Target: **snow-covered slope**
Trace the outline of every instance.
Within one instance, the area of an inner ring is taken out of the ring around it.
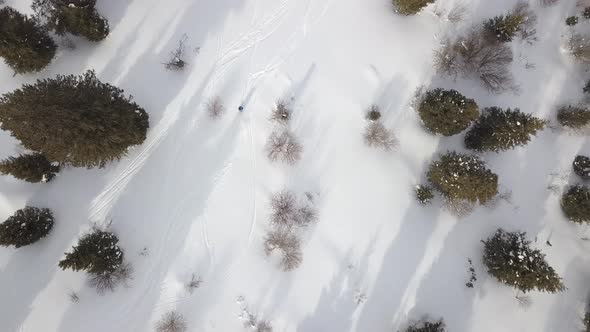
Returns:
[[[149,112],[151,127],[145,144],[132,148],[127,157],[100,170],[67,169],[48,185],[29,185],[6,176],[0,177],[0,216],[2,220],[26,204],[52,208],[57,222],[50,236],[33,245],[16,250],[0,249],[0,331],[53,332],[151,331],[161,313],[174,309],[185,315],[190,331],[243,331],[240,315],[244,308],[271,322],[275,331],[394,331],[426,315],[445,318],[449,332],[579,331],[579,314],[589,288],[587,228],[575,227],[561,215],[557,195],[546,188],[550,184],[561,186],[576,179],[569,176],[571,160],[579,152],[590,153],[586,138],[547,130],[526,147],[483,157],[499,176],[503,191],[512,191],[511,202],[501,202],[495,209],[479,208],[461,221],[441,209],[439,203],[423,208],[414,201],[412,187],[423,180],[425,166],[438,152],[462,148],[462,135],[443,139],[425,133],[410,105],[416,90],[422,86],[453,87],[482,106],[516,107],[543,117],[552,117],[556,105],[580,100],[584,74],[559,47],[568,32],[563,19],[574,10],[575,0],[563,0],[548,9],[532,4],[539,18],[537,43],[514,42],[513,72],[521,92],[491,95],[476,82],[437,77],[432,66],[433,53],[443,38],[513,8],[514,0],[465,0],[468,10],[464,22],[453,24],[434,12],[448,12],[456,2],[440,0],[415,17],[396,16],[389,0],[98,0],[99,11],[110,20],[112,34],[98,45],[79,41],[76,51],[61,49],[58,57],[42,74],[13,77],[6,66],[0,63],[0,94],[39,78],[94,69],[102,80],[120,86]],[[568,290],[556,295],[532,293],[530,307],[519,306],[515,291],[488,277],[480,262],[482,243],[498,226],[526,231],[564,280]],[[109,221],[136,272],[128,287],[102,297],[86,285],[84,274],[60,270],[56,265],[63,255],[92,224],[106,225]],[[281,272],[275,261],[264,256],[262,243],[269,226],[269,196],[283,188],[312,193],[319,211],[319,222],[303,232],[303,263],[294,272]],[[292,130],[303,144],[303,159],[294,167],[267,162],[263,146],[273,127],[268,115],[278,99],[293,102]],[[395,152],[385,153],[363,145],[364,111],[373,102],[383,107],[385,125],[394,129],[401,145]],[[166,71],[162,64],[186,33],[188,67],[182,72]],[[205,111],[206,101],[220,95],[228,110],[219,121],[210,120]],[[4,132],[0,134],[0,158],[20,152],[17,142]],[[472,257],[479,277],[473,289],[466,288],[468,257]],[[192,295],[184,287],[194,273],[204,280]],[[30,14],[29,0],[8,0],[7,4]],[[68,293],[78,292],[80,302],[71,302]]]

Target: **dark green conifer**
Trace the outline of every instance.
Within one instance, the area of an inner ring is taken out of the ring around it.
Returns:
[[[590,190],[587,186],[575,185],[568,188],[564,193],[561,200],[561,206],[564,213],[569,220],[578,223],[590,223]]]
[[[122,89],[100,82],[92,70],[80,76],[58,76],[54,79],[38,80],[36,84],[24,86],[0,98],[0,116],[1,128],[8,131],[28,149],[42,153],[50,160],[79,167],[103,167],[108,161],[116,160],[126,153],[129,146],[141,144],[145,140],[147,129],[149,125],[147,113],[129,98],[125,97]]]
[[[568,127],[574,129],[583,129],[590,124],[590,111],[584,107],[576,106],[568,105],[570,106],[564,106],[558,109],[557,115],[557,119],[559,123],[563,126]]]
[[[109,26],[108,21],[99,14],[95,8],[96,0],[34,0],[33,5],[33,9],[41,20],[45,21],[49,29],[53,30],[59,35],[70,34],[83,37],[91,41],[100,41],[107,37],[109,33]]]
[[[521,146],[527,144],[534,135],[545,127],[545,121],[528,114],[523,113],[518,109],[511,110],[510,108],[504,110],[497,107],[485,108],[481,116],[465,135],[465,143],[466,147],[480,152],[489,151],[498,152],[511,149],[517,146]]]
[[[425,127],[433,133],[447,136],[451,136],[459,133],[467,128],[479,115],[478,107],[473,99],[469,99],[454,90],[434,89],[426,93],[418,108],[418,112],[423,122]]]
[[[428,179],[435,189],[439,191],[448,199],[452,201],[457,201],[465,200],[473,203],[477,202],[484,204],[494,198],[498,192],[498,178],[496,174],[487,169],[485,163],[476,157],[455,152],[448,152],[440,157],[440,159],[431,163],[427,175]]]
[[[71,252],[67,253],[65,258],[59,262],[60,269],[71,269],[75,271],[83,270],[91,274],[97,275],[115,272],[119,266],[123,263],[123,251],[119,248],[117,236],[112,233],[98,230],[94,230],[93,232],[85,235],[80,239],[77,245],[73,247]]]
[[[497,16],[489,20],[484,23],[484,28],[490,35],[495,37],[498,41],[503,42],[508,42],[512,41],[515,36],[519,31],[522,25],[526,20],[526,16],[521,13],[516,12],[507,15],[503,15]]]
[[[57,46],[44,28],[37,24],[36,21],[20,13],[14,9],[9,7],[0,8],[0,57],[4,58],[5,63],[13,69],[16,74],[20,74],[32,72],[38,72],[44,68],[51,62],[55,55]]]
[[[428,321],[422,322],[417,323],[410,326],[406,329],[406,332],[445,332],[445,325],[442,319],[441,320],[433,322]]]
[[[50,210],[46,208],[27,207],[23,209],[18,210],[4,222],[0,226],[0,245],[5,246],[9,246],[13,245],[17,248],[31,244],[48,235],[52,228],[54,223],[54,218]]]
[[[530,242],[526,238],[526,233],[522,232],[507,232],[502,229],[498,229],[494,235],[483,242],[484,248],[483,263],[488,269],[489,274],[502,283],[516,288],[524,293],[534,290],[551,293],[562,292],[565,288],[561,278],[545,260],[545,255],[541,253],[538,249],[531,249]]]
[[[428,186],[424,185],[417,185],[415,189],[415,196],[417,200],[420,204],[425,205],[431,202],[434,197],[433,193],[432,192],[432,188]]]
[[[434,3],[436,0],[392,0],[395,9],[397,13],[408,16],[416,14],[429,4]]]
[[[59,171],[59,166],[53,165],[43,154],[37,153],[31,154],[24,154],[17,157],[10,157],[0,162],[0,172],[4,174],[9,174],[18,179],[33,183],[51,181]]]
[[[572,164],[574,172],[583,179],[586,180],[590,180],[590,158],[581,155],[577,155],[574,160]]]

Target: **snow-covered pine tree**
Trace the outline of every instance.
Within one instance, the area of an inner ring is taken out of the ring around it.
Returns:
[[[123,262],[123,252],[118,245],[118,238],[114,233],[97,230],[92,231],[94,232],[85,235],[80,239],[77,245],[73,247],[71,252],[67,253],[65,258],[59,262],[59,267],[63,269],[71,269],[75,271],[83,270],[92,274],[98,274],[113,273],[120,267]]]
[[[566,289],[561,278],[545,260],[545,255],[538,250],[530,248],[530,242],[526,238],[526,233],[522,232],[507,232],[500,228],[496,232],[493,236],[484,241],[484,246],[483,263],[488,268],[488,273],[502,283],[516,288],[524,293],[534,290],[551,293],[561,292]]]
[[[99,14],[95,8],[96,0],[34,0],[32,6],[39,19],[45,22],[49,29],[53,30],[59,35],[70,34],[83,37],[91,41],[100,41],[106,38],[109,33],[109,25],[107,20]]]
[[[590,190],[587,186],[579,185],[575,185],[568,188],[564,193],[561,199],[561,206],[564,213],[569,220],[578,223],[590,223]]]
[[[47,182],[53,179],[60,169],[58,165],[53,165],[43,154],[37,153],[31,154],[23,154],[16,157],[10,157],[0,162],[0,172],[4,174],[9,174],[18,179],[33,183],[42,182]]]
[[[465,200],[470,202],[483,204],[491,200],[498,192],[498,176],[488,169],[483,161],[474,156],[453,152],[447,152],[441,156],[439,160],[432,162],[427,173],[428,179],[435,189],[437,189],[446,198],[453,201],[457,201]]]
[[[148,114],[130,98],[123,96],[123,90],[100,81],[92,70],[80,76],[69,75],[65,76],[60,75],[53,79],[43,79],[32,85],[26,85],[0,98],[0,127],[11,132],[12,136],[19,140],[25,148],[42,153],[50,160],[79,167],[101,167],[110,161],[116,160],[126,153],[129,146],[141,144],[145,139],[149,125]]]
[[[577,155],[574,160],[572,164],[574,172],[583,179],[586,180],[590,180],[590,158],[581,155]]]
[[[465,97],[455,90],[434,89],[426,93],[418,108],[418,112],[425,127],[434,134],[441,134],[445,136],[451,136],[457,134],[466,129],[478,118],[479,114],[478,106],[474,100]]]
[[[574,129],[582,129],[586,127],[590,124],[590,111],[586,107],[567,105],[569,106],[564,106],[558,109],[557,114],[557,119],[559,123],[563,126],[568,127]]]
[[[4,222],[0,226],[0,245],[5,246],[9,246],[13,245],[17,248],[31,244],[48,235],[52,228],[54,223],[54,218],[50,210],[46,208],[41,209],[36,207],[28,207],[18,210]]]
[[[497,16],[489,20],[484,23],[484,28],[487,33],[491,36],[495,37],[498,41],[503,42],[508,42],[512,41],[515,36],[519,31],[521,26],[526,20],[526,16],[519,13],[509,13],[511,14]]]
[[[522,113],[519,109],[512,110],[509,108],[505,110],[497,107],[484,108],[481,116],[467,132],[465,138],[465,144],[467,148],[481,152],[488,151],[499,152],[527,144],[534,135],[545,127],[546,122],[529,114]]]
[[[412,15],[416,14],[429,4],[434,3],[436,0],[392,0],[396,12],[400,14],[408,16],[408,15]]]
[[[41,26],[33,19],[28,17],[9,7],[0,8],[0,57],[4,58],[5,63],[13,69],[15,73],[19,74],[39,71],[46,67],[54,58],[57,47],[45,28]]]

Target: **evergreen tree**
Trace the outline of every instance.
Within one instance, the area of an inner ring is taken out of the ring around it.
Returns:
[[[561,206],[564,213],[569,220],[578,223],[590,223],[590,190],[587,186],[575,185],[568,188],[568,189],[563,195],[561,201]]]
[[[426,128],[436,134],[441,134],[445,136],[451,136],[459,133],[467,128],[479,115],[478,107],[474,100],[467,98],[454,90],[435,89],[427,92],[419,107],[418,112]]]
[[[0,162],[0,172],[4,174],[9,174],[18,179],[33,183],[42,182],[47,182],[53,179],[59,171],[59,166],[55,166],[42,154],[34,153],[32,154],[24,154],[17,157],[10,157]]]
[[[586,180],[590,180],[590,158],[581,155],[577,155],[574,160],[572,164],[574,172],[583,179]]]
[[[41,209],[34,207],[25,207],[24,209],[18,210],[2,224],[0,224],[0,245],[5,246],[9,246],[13,245],[17,248],[31,244],[46,236],[52,229],[54,222],[54,218],[50,210],[46,208]]]
[[[93,232],[85,235],[79,240],[78,245],[73,247],[71,253],[66,253],[66,257],[59,262],[59,267],[65,270],[69,268],[75,271],[83,270],[96,275],[115,272],[123,262],[123,253],[117,244],[119,240],[113,233],[98,230],[94,230]]]
[[[54,58],[57,46],[44,28],[40,26],[32,19],[9,7],[0,8],[0,57],[4,58],[5,63],[13,69],[16,74],[20,74],[39,71],[46,67],[51,61]]]
[[[49,29],[53,30],[59,35],[64,35],[66,32],[76,36],[81,36],[91,41],[100,41],[107,37],[109,33],[109,26],[108,21],[99,14],[95,8],[96,0],[33,0],[33,8],[39,18],[45,22]]]
[[[487,169],[485,163],[476,157],[455,152],[448,152],[440,157],[440,160],[432,162],[428,171],[427,176],[433,187],[439,191],[448,199],[452,201],[461,200],[465,200],[474,203],[478,201],[483,204],[489,201],[497,194],[498,180],[497,175]]]
[[[434,3],[436,0],[392,0],[397,13],[408,16],[416,14],[429,4]]]
[[[25,85],[21,88],[0,98],[0,125],[2,129],[11,131],[12,136],[19,140],[27,149],[43,153],[48,159],[81,167],[101,167],[110,161],[118,159],[125,154],[129,146],[140,144],[145,140],[147,129],[149,125],[147,113],[129,98],[124,97],[122,89],[100,82],[92,70],[80,76],[58,76],[54,79],[39,80],[33,85]]]
[[[417,185],[415,189],[415,196],[417,200],[421,205],[425,205],[431,202],[434,197],[432,190],[429,186],[423,185]]]
[[[560,277],[546,261],[545,256],[537,249],[532,249],[529,241],[525,238],[526,233],[522,232],[507,232],[502,229],[498,229],[494,235],[483,242],[484,248],[483,263],[488,268],[488,273],[502,283],[516,288],[525,293],[533,290],[537,290],[543,292],[554,293],[563,291],[565,288]]]
[[[527,144],[537,131],[542,130],[545,125],[545,121],[532,116],[533,115],[523,113],[518,109],[512,110],[509,108],[505,110],[497,107],[485,108],[482,115],[467,133],[465,137],[465,143],[466,147],[480,152],[487,151],[491,151],[498,152]]]
[[[512,13],[510,14],[497,16],[489,20],[484,23],[484,28],[486,32],[495,37],[498,41],[503,42],[508,42],[512,41],[515,36],[519,31],[522,25],[526,20],[526,16],[521,13]]]
[[[574,26],[578,24],[578,17],[576,16],[569,16],[571,17],[567,17],[565,22],[567,26]]]
[[[569,127],[573,129],[582,129],[586,127],[590,122],[590,112],[588,109],[581,107],[568,105],[560,108],[557,113],[557,119],[559,123],[563,126]]]
[[[435,322],[431,322],[427,321],[414,324],[410,326],[406,329],[406,332],[445,332],[445,325],[442,319],[440,320]]]

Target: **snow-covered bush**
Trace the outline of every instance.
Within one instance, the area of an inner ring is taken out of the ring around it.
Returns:
[[[127,262],[123,262],[114,272],[108,273],[99,273],[95,274],[91,273],[89,276],[88,282],[89,286],[96,289],[99,294],[103,294],[109,291],[113,292],[118,285],[122,284],[128,287],[128,280],[132,279],[134,270],[132,265]]]
[[[432,192],[432,188],[426,185],[417,185],[415,188],[415,196],[417,200],[420,204],[425,205],[431,202],[434,197],[434,195]]]
[[[278,101],[275,106],[271,114],[270,119],[270,120],[279,124],[284,125],[288,124],[291,118],[292,111],[291,110],[286,104],[286,103],[282,101]]]
[[[510,108],[504,110],[497,107],[491,107],[483,110],[481,116],[465,135],[465,144],[467,148],[482,152],[487,151],[499,152],[527,144],[534,135],[545,127],[545,121],[528,114],[523,113],[518,109],[511,110]]]
[[[368,120],[372,121],[376,121],[380,119],[381,118],[381,114],[380,109],[378,105],[371,105],[367,111],[366,114],[365,118]]]
[[[301,144],[297,140],[295,136],[289,131],[286,129],[281,132],[273,132],[269,137],[266,146],[267,155],[270,161],[281,161],[290,164],[295,164],[301,158],[302,148]]]
[[[123,96],[123,90],[109,84],[100,82],[93,71],[88,71],[84,74],[79,76],[70,75],[66,76],[59,75],[55,78],[39,80],[33,85],[25,84],[19,89],[4,95],[0,99],[0,125],[2,129],[10,131],[12,136],[21,141],[24,147],[30,150],[42,153],[50,160],[79,167],[101,167],[110,161],[117,160],[126,153],[129,146],[140,144],[145,140],[149,125],[148,114],[130,98]]]
[[[578,223],[590,223],[590,190],[587,186],[577,185],[569,187],[564,193],[561,199],[561,206],[564,213],[569,220]]]
[[[586,180],[590,180],[590,158],[581,155],[577,155],[574,160],[572,164],[574,172],[583,179]]]
[[[451,201],[464,200],[475,203],[484,204],[492,199],[498,192],[498,178],[496,174],[487,169],[485,163],[475,156],[467,155],[455,152],[447,152],[441,156],[439,160],[432,162],[427,173],[428,179],[435,189],[441,192],[441,194]]]
[[[100,41],[106,38],[109,33],[109,25],[107,20],[99,14],[95,8],[96,0],[34,0],[32,6],[38,18],[46,24],[50,30],[54,30],[59,35],[70,34],[83,37],[91,41]]]
[[[55,55],[57,47],[55,43],[46,30],[46,29],[37,24],[35,20],[28,17],[9,7],[0,8],[0,57],[4,58],[5,63],[13,69],[16,74],[34,72],[38,72],[44,68],[51,62]]]
[[[469,127],[474,120],[479,116],[479,111],[478,106],[474,100],[467,98],[455,90],[434,89],[427,92],[418,107],[418,112],[425,127],[433,133],[447,136],[451,136],[459,133]]]
[[[380,148],[384,150],[389,151],[395,148],[399,144],[393,132],[385,127],[382,123],[378,122],[371,122],[366,126],[364,135],[363,135],[365,143],[368,147]]]
[[[500,15],[488,20],[484,24],[484,30],[493,38],[500,42],[511,42],[516,35],[524,33],[527,34],[527,31],[531,31],[536,19],[535,14],[531,11],[527,2],[519,1],[512,11],[505,15]]]
[[[209,101],[206,106],[207,106],[207,111],[210,117],[210,118],[214,119],[218,118],[225,112],[225,108],[220,97],[215,97]]]
[[[52,228],[54,223],[54,218],[51,211],[46,208],[41,209],[36,207],[28,207],[18,210],[10,217],[0,225],[0,245],[5,246],[9,246],[13,245],[17,248],[31,244],[48,235]]]
[[[431,322],[429,321],[420,322],[413,324],[406,329],[405,332],[445,332],[445,325],[443,320],[442,319],[440,320]]]
[[[590,123],[590,110],[584,107],[568,105],[559,108],[557,112],[557,119],[559,123],[563,126],[571,128],[575,130],[585,129]]]
[[[285,271],[290,271],[298,267],[302,260],[302,255],[299,238],[291,230],[283,229],[278,229],[268,232],[264,242],[264,250],[267,255],[271,255],[274,251],[278,250],[282,256],[280,264],[282,269]]]
[[[79,241],[77,245],[73,247],[71,252],[67,253],[64,259],[59,262],[59,267],[63,269],[71,269],[75,271],[83,270],[91,274],[102,274],[115,272],[123,263],[123,252],[118,245],[119,240],[114,233],[98,230],[97,230],[83,236]]]
[[[42,154],[34,153],[32,154],[23,154],[16,157],[10,157],[0,162],[0,172],[4,174],[9,174],[18,179],[33,183],[43,182],[47,182],[53,179],[60,170],[59,166],[54,165]]]
[[[183,332],[187,331],[187,325],[184,316],[176,311],[170,311],[166,312],[156,324],[155,331],[158,332]]]
[[[513,60],[513,54],[511,48],[504,43],[490,42],[487,33],[481,29],[473,29],[464,36],[460,36],[455,42],[448,39],[443,43],[443,47],[435,53],[435,67],[439,73],[455,77],[461,75],[466,78],[473,77],[477,78],[485,88],[494,93],[498,93],[515,88],[512,75],[509,67]]]
[[[488,268],[488,273],[502,283],[514,287],[523,292],[528,292],[532,290],[537,290],[543,292],[554,293],[563,291],[565,288],[560,277],[546,261],[545,256],[537,249],[531,249],[530,242],[526,238],[526,233],[522,232],[507,232],[502,229],[498,229],[494,235],[483,242],[484,246],[483,263]]]
[[[396,12],[403,15],[412,15],[416,14],[429,4],[434,3],[436,0],[392,0]]]

